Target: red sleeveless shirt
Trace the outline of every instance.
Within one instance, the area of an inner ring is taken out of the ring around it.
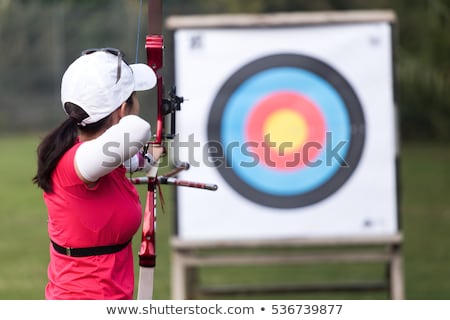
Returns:
[[[53,186],[53,193],[44,193],[44,198],[48,211],[48,232],[51,240],[64,247],[80,248],[113,245],[125,243],[132,238],[139,228],[142,216],[139,196],[134,186],[128,180],[126,176],[126,169],[122,166],[100,179],[94,188],[89,188],[78,177],[74,167],[74,160],[75,152],[82,143],[77,143],[61,158],[52,176]],[[93,299],[97,300],[120,299],[132,299],[134,288],[134,265],[131,241],[126,248],[116,253],[95,256],[81,257],[72,257],[57,253],[50,244],[50,261],[48,267],[48,281],[45,291],[46,299]]]

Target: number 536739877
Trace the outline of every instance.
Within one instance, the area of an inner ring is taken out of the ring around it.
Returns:
[[[271,313],[280,315],[285,314],[340,314],[342,309],[342,305],[328,304],[329,305],[323,304],[319,305],[313,304],[298,304],[294,305],[282,304],[274,304],[271,309]]]

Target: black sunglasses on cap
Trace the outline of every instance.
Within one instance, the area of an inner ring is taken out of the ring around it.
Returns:
[[[81,52],[81,55],[87,55],[91,54],[95,52],[106,52],[114,55],[118,57],[117,76],[116,83],[120,80],[121,76],[121,61],[124,61],[128,66],[128,62],[125,59],[125,54],[118,49],[114,48],[90,48],[92,49],[87,49]]]

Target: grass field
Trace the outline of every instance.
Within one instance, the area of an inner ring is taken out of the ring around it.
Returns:
[[[401,151],[401,186],[402,230],[405,238],[404,245],[404,265],[406,293],[406,299],[450,299],[450,252],[446,245],[449,237],[450,221],[450,150],[449,145],[426,144],[403,144]],[[35,150],[39,140],[39,136],[2,136],[0,140],[1,156],[0,201],[0,299],[43,299],[48,259],[48,242],[46,221],[47,217],[40,190],[30,182],[35,172],[36,164]],[[294,278],[299,281],[331,281],[351,275],[355,279],[377,278],[383,275],[384,269],[378,266],[361,266],[355,264],[344,266],[318,266],[312,267],[302,266],[260,267],[256,268],[242,267],[217,267],[200,272],[201,280],[211,283],[261,283],[267,280],[288,283]],[[165,192],[166,212],[158,211],[157,238],[157,248],[158,252],[155,289],[155,299],[170,299],[170,248],[168,242],[172,227],[171,187],[163,186]],[[326,294],[252,297],[264,299],[384,299],[388,296],[383,293],[335,294]],[[137,250],[140,234],[134,238],[135,252]],[[138,187],[143,196],[146,188]]]

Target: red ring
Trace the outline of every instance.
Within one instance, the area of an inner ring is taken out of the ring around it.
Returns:
[[[268,167],[278,170],[297,170],[305,166],[305,162],[312,162],[318,156],[322,149],[326,134],[326,126],[323,115],[318,107],[309,99],[303,95],[289,91],[278,91],[267,96],[257,103],[246,120],[246,139],[253,144],[250,151],[258,155],[260,161]],[[281,109],[292,111],[299,114],[306,122],[307,132],[306,138],[302,144],[295,150],[280,155],[280,145],[269,149],[264,143],[264,123],[270,116]]]

